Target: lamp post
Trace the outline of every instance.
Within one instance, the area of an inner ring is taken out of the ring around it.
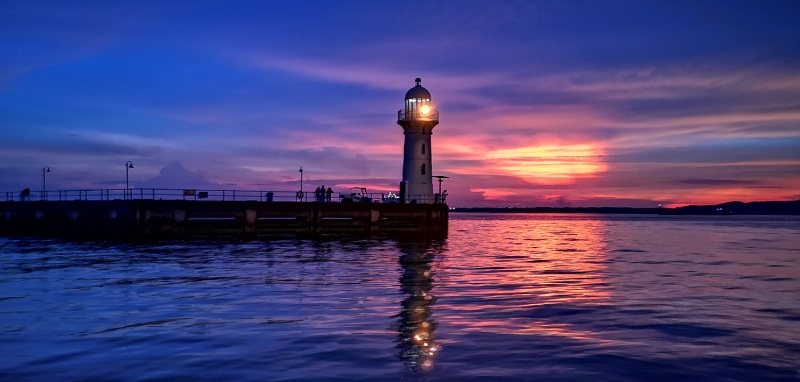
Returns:
[[[52,172],[51,171],[49,167],[50,166],[45,166],[42,168],[43,184],[41,200],[47,200],[46,187],[46,173]]]
[[[446,179],[450,177],[446,176],[433,176],[434,178],[438,178],[439,186],[439,195],[441,195],[442,191],[442,185],[443,179]]]
[[[301,176],[300,183],[300,192],[298,195],[301,202],[303,201],[304,194],[303,189],[303,167],[301,166],[299,170]]]
[[[126,188],[125,192],[126,200],[129,196],[129,169],[130,169],[134,168],[132,163],[131,161],[127,161],[125,165],[126,171]]]
[[[442,184],[443,180],[449,178],[448,176],[432,176],[432,178],[437,178],[439,183],[439,189],[438,193],[434,197],[434,203],[444,203],[444,195],[442,195]]]

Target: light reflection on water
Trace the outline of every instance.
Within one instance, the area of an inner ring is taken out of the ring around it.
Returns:
[[[773,217],[668,218],[655,216],[507,215],[452,215],[449,239],[435,242],[399,242],[392,240],[169,243],[157,245],[74,244],[55,241],[0,239],[0,380],[82,379],[305,380],[311,379],[368,380],[426,379],[439,380],[563,379],[624,380],[800,380],[800,219]]]
[[[406,297],[402,302],[397,328],[399,338],[397,346],[400,350],[399,355],[413,370],[430,370],[433,366],[434,356],[441,350],[441,346],[436,340],[435,332],[437,324],[433,318],[431,309],[437,299],[432,293],[434,277],[431,265],[436,252],[441,248],[437,244],[402,243],[398,245],[401,253],[399,260],[402,270],[400,280],[400,286]]]

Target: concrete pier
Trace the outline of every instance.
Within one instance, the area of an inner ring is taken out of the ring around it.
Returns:
[[[24,236],[57,237],[84,240],[150,240],[183,239],[199,237],[235,237],[264,238],[290,236],[294,237],[345,236],[397,236],[444,237],[448,228],[448,207],[444,204],[337,203],[232,201],[148,200],[75,200],[67,201],[0,202],[0,236]]]

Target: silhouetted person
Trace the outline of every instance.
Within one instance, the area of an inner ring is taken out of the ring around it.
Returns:
[[[20,196],[20,201],[23,202],[27,200],[30,197],[31,191],[29,188],[24,188],[20,193],[19,198]]]
[[[326,200],[327,202],[331,202],[332,198],[333,191],[332,188],[329,187],[326,192]]]
[[[320,187],[317,187],[315,190],[315,201],[319,202],[321,198],[321,191]]]
[[[448,190],[444,190],[441,195],[441,203],[446,203],[447,191]]]

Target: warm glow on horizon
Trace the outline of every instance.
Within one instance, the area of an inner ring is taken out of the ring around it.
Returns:
[[[472,192],[482,193],[483,197],[487,200],[491,200],[500,201],[504,200],[508,197],[514,196],[518,193],[514,191],[505,191],[501,189],[493,188],[473,188],[469,190]]]
[[[517,176],[530,183],[543,184],[570,184],[577,178],[585,178],[592,177],[599,173],[606,171],[607,165],[600,161],[603,153],[599,147],[589,144],[579,144],[575,145],[555,145],[535,146],[496,150],[487,157],[496,162],[496,168]]]

